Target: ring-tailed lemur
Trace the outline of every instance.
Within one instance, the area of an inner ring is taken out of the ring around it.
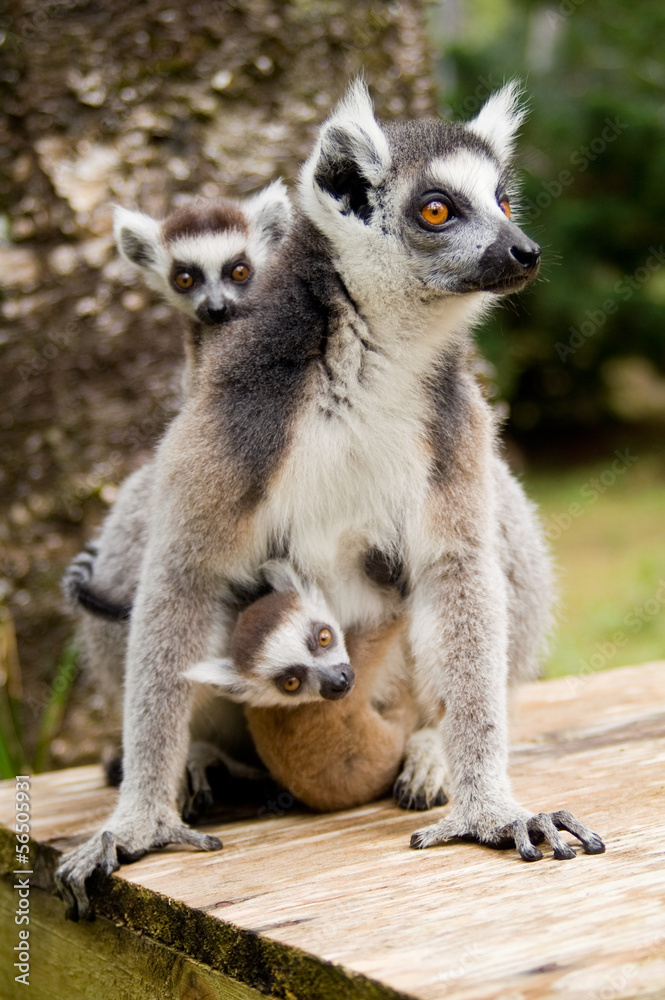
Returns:
[[[524,287],[538,272],[540,250],[510,218],[513,183],[509,160],[521,116],[511,84],[493,96],[469,124],[424,120],[379,124],[364,85],[357,83],[323,126],[300,178],[301,211],[259,283],[261,305],[225,328],[224,343],[203,344],[202,367],[207,372],[168,431],[157,453],[148,539],[131,621],[126,680],[124,732],[125,775],[117,807],[98,833],[63,859],[56,878],[72,915],[89,911],[84,881],[97,868],[110,873],[125,858],[172,841],[217,850],[220,841],[183,826],[174,803],[187,752],[190,688],[184,672],[224,644],[217,613],[220,594],[248,581],[277,546],[301,576],[316,582],[344,631],[388,627],[388,593],[364,572],[369,552],[380,552],[403,582],[414,690],[420,710],[442,718],[452,806],[442,820],[414,834],[411,845],[424,848],[462,835],[494,847],[513,841],[526,861],[543,857],[531,840],[546,838],[560,859],[575,855],[558,830],[570,830],[590,854],[605,850],[600,838],[565,811],[533,815],[512,797],[508,776],[507,688],[509,676],[532,675],[550,617],[551,569],[533,509],[497,452],[495,420],[469,369],[469,330],[499,297]]]
[[[405,619],[396,618],[391,629],[384,623],[375,630],[349,631],[346,636],[347,653],[354,666],[356,680],[351,692],[341,700],[333,702],[320,699],[316,702],[267,708],[246,703],[245,714],[255,749],[272,776],[298,799],[312,808],[322,811],[345,809],[364,804],[390,793],[406,755],[414,763],[423,757],[422,735],[430,737],[429,751],[441,755],[443,751],[439,734],[434,730],[417,730],[419,713],[409,688],[403,639]],[[441,789],[440,774],[427,763],[422,774],[414,775],[408,791],[415,798],[407,805],[416,808],[446,801]]]
[[[261,575],[272,589],[248,605],[239,615],[230,635],[228,655],[202,661],[187,670],[185,676],[198,682],[212,685],[231,700],[260,707],[293,707],[294,703],[318,702],[322,699],[337,700],[349,694],[355,681],[355,674],[349,663],[342,631],[331,614],[318,588],[299,579],[287,563],[271,562],[260,568]]]
[[[287,192],[281,181],[276,181],[253,197],[242,202],[225,199],[196,199],[176,209],[161,222],[143,213],[114,206],[114,231],[117,247],[128,262],[140,269],[149,285],[164,295],[168,302],[195,321],[216,327],[233,316],[234,310],[254,283],[255,273],[263,268],[288,229],[292,212]]]
[[[114,232],[117,246],[122,256],[141,271],[148,285],[163,295],[168,302],[193,321],[186,339],[187,360],[186,381],[196,377],[200,345],[208,327],[218,327],[237,314],[275,249],[286,233],[292,217],[292,207],[285,187],[280,179],[246,201],[198,198],[174,210],[161,222],[144,213],[114,206]]]
[[[187,363],[185,389],[195,375],[204,325],[216,328],[228,321],[251,292],[256,279],[287,232],[292,216],[292,207],[284,184],[280,179],[244,202],[225,199],[196,199],[172,211],[163,221],[119,206],[114,206],[114,234],[119,253],[142,272],[148,284],[192,320],[187,342]],[[152,466],[146,466],[123,483],[115,513],[100,537],[73,560],[63,578],[63,591],[73,609],[84,609],[111,622],[129,621],[147,524]],[[84,656],[102,675],[122,676],[118,666],[124,662],[125,642],[119,638],[125,633],[82,618]],[[95,586],[90,585],[94,572]]]
[[[242,611],[231,633],[228,656],[202,662],[187,670],[185,677],[212,686],[225,697],[244,704],[252,742],[271,776],[301,801],[318,810],[349,808],[382,796],[393,786],[407,743],[417,724],[417,711],[408,690],[402,642],[404,621],[397,618],[393,628],[375,635],[349,635],[356,672],[349,663],[344,637],[318,588],[300,579],[287,563],[272,562],[260,571],[273,589]],[[209,789],[205,772],[195,775],[199,795]],[[215,746],[206,743],[207,763],[215,762]]]

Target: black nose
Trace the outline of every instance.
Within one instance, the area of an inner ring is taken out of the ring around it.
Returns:
[[[224,322],[228,315],[228,309],[226,304],[214,308],[209,306],[206,301],[196,309],[197,316],[201,322],[210,325],[216,325]]]
[[[342,698],[350,691],[353,686],[355,678],[354,670],[347,664],[342,664],[331,668],[321,676],[320,685],[320,693],[322,697],[328,700],[337,700]]]
[[[541,255],[541,248],[535,244],[530,244],[527,246],[511,246],[510,253],[512,257],[527,270],[531,270],[538,265],[539,259]]]

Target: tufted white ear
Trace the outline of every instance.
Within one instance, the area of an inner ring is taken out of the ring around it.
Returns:
[[[292,591],[302,594],[304,589],[303,583],[289,562],[278,560],[272,560],[262,565],[261,570],[267,582],[276,592],[281,593]]]
[[[501,162],[507,160],[512,156],[517,133],[528,113],[526,108],[519,106],[523,90],[519,82],[514,80],[506,84],[498,91],[491,95],[475,118],[467,123],[467,127],[486,142],[492,149]]]
[[[246,202],[243,208],[256,231],[270,244],[276,244],[282,240],[288,229],[293,215],[293,211],[287,190],[282,180],[277,180]]]
[[[301,190],[305,204],[311,196],[312,187],[318,196],[325,194],[336,200],[344,213],[352,212],[362,218],[367,210],[367,192],[369,187],[379,184],[388,170],[391,160],[387,139],[375,117],[371,99],[366,85],[362,79],[356,79],[350,86],[345,96],[322,127],[316,145],[301,174]]]
[[[152,267],[157,263],[161,224],[146,214],[138,211],[132,211],[116,205],[114,209],[114,235],[117,247],[124,258],[134,265],[144,270]]]
[[[248,685],[238,673],[233,662],[230,658],[212,658],[200,662],[189,668],[184,675],[187,679],[195,682],[213,685],[229,698],[241,700],[247,695]]]

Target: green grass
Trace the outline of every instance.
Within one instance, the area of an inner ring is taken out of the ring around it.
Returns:
[[[615,454],[591,466],[575,467],[563,471],[527,474],[523,479],[529,495],[539,504],[559,570],[560,613],[558,626],[546,670],[548,677],[665,659],[665,463],[661,456],[635,454],[638,460],[620,472],[612,472]],[[601,493],[593,483],[594,478],[605,491]]]
[[[44,771],[48,769],[50,762],[49,749],[52,740],[59,730],[77,671],[77,654],[72,644],[66,648],[56,666],[55,675],[46,697],[40,699],[37,705],[39,712],[39,728],[36,746],[30,749],[26,744],[23,720],[25,704],[30,698],[24,687],[17,650],[13,620],[6,608],[0,609],[0,779],[11,778],[20,773]]]

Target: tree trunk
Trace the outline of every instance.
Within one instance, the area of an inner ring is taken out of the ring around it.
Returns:
[[[120,264],[112,242],[110,205],[115,202],[159,216],[194,193],[244,195],[283,175],[292,184],[319,125],[352,76],[364,70],[381,116],[431,114],[434,104],[423,0],[401,0],[391,4],[353,0],[252,0],[212,2],[36,0],[15,0],[0,25],[6,34],[0,49],[0,196],[6,232],[0,231],[0,287],[2,291],[3,457],[0,535],[4,548],[5,628],[15,619],[25,684],[31,695],[25,723],[32,732],[49,695],[56,663],[73,628],[62,612],[58,581],[68,560],[92,534],[121,480],[147,457],[178,402],[182,344],[180,320]],[[94,756],[98,741],[79,729],[75,746],[61,739],[54,759],[61,764]]]

